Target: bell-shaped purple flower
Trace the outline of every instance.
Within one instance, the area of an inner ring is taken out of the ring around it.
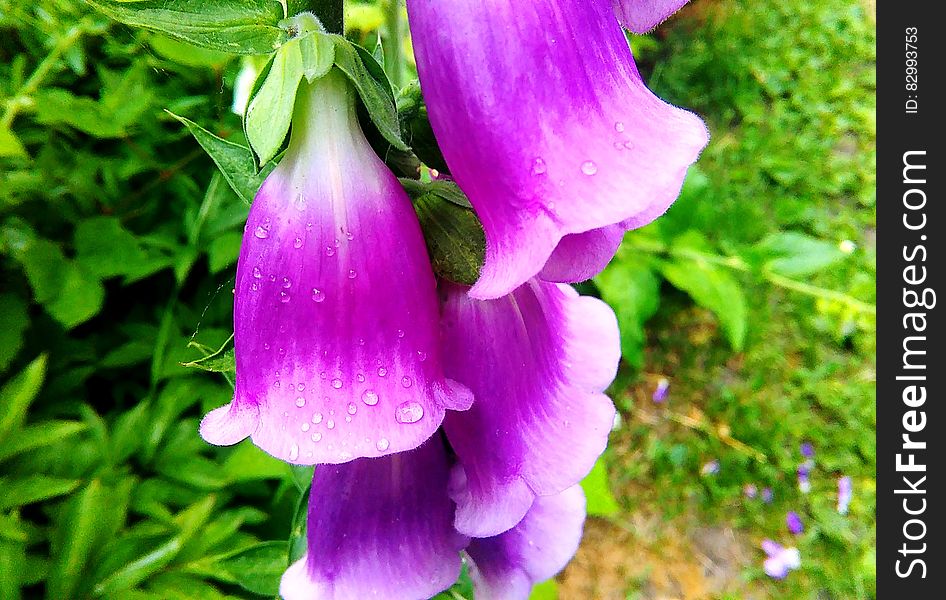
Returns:
[[[585,518],[585,498],[581,487],[576,485],[556,495],[538,498],[523,519],[512,529],[497,536],[471,540],[467,552],[472,562],[470,570],[477,600],[527,600],[533,585],[550,578],[563,569],[578,549]]]
[[[281,581],[280,594],[286,600],[345,600],[367,598],[425,600],[451,585],[459,575],[461,564],[459,552],[469,541],[453,529],[454,504],[447,495],[448,460],[441,436],[436,435],[415,450],[373,459],[360,459],[346,464],[320,466],[315,470],[310,498],[307,531],[307,554],[287,570]]]
[[[678,195],[686,171],[708,140],[706,127],[697,116],[661,101],[645,87],[609,0],[538,0],[526,3],[509,0],[408,0],[408,8],[418,69],[432,127],[451,173],[470,200],[483,225],[486,236],[486,255],[480,278],[470,293],[477,298],[500,298],[536,275],[552,281],[575,281],[591,276],[611,259],[625,230],[642,226],[663,213]]]
[[[310,84],[302,82],[296,99],[291,140],[284,158],[261,186],[249,214],[237,269],[234,317],[236,365],[234,401],[209,413],[201,424],[201,434],[210,443],[228,445],[250,436],[257,445],[277,458],[300,464],[337,463],[412,449],[424,442],[440,425],[446,408],[464,409],[472,400],[468,390],[444,378],[439,351],[436,285],[418,222],[406,193],[368,144],[357,120],[352,87],[339,71],[334,71]]]
[[[588,473],[606,445],[616,410],[604,392],[615,376],[620,355],[619,334],[613,311],[600,300],[580,296],[570,286],[532,280],[496,301],[472,299],[464,287],[443,283],[443,336],[446,373],[471,388],[476,399],[470,411],[448,414],[443,426],[458,459],[451,481],[451,494],[458,504],[456,526],[463,534],[484,538],[504,532],[520,521],[539,496],[554,495],[577,483]]]
[[[612,0],[615,13],[623,26],[636,33],[644,33],[653,29],[686,4],[690,0]]]

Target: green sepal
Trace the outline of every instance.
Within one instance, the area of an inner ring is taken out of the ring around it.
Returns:
[[[449,169],[438,145],[431,127],[426,106],[424,102],[419,83],[415,81],[401,90],[396,102],[400,127],[404,137],[416,156],[425,164],[439,171],[443,174],[449,174]]]

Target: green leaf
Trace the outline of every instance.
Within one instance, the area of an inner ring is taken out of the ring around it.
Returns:
[[[0,373],[4,372],[16,356],[23,345],[24,333],[28,328],[30,323],[26,302],[16,295],[3,292],[0,296],[0,306],[4,307],[0,313]]]
[[[47,359],[46,355],[41,355],[32,362],[3,386],[0,390],[0,443],[4,441],[12,431],[22,426],[28,407],[38,394],[44,381]]]
[[[102,539],[99,534],[100,516],[108,510],[108,499],[105,494],[101,482],[94,480],[87,485],[83,491],[72,498],[65,509],[64,515],[57,523],[57,536],[52,551],[52,567],[46,584],[47,598],[65,598],[76,597],[80,582],[86,573],[86,567],[94,547]]]
[[[21,596],[20,588],[23,583],[22,579],[25,574],[26,541],[9,540],[0,536],[0,598],[7,600],[19,600]]]
[[[608,517],[620,513],[620,507],[611,490],[605,461],[603,457],[598,459],[590,473],[580,482],[586,497],[587,514],[594,516]]]
[[[258,594],[269,596],[275,596],[278,592],[280,579],[282,575],[289,566],[288,562],[287,543],[280,541],[261,543],[249,548],[239,551],[216,563],[216,567],[228,575],[247,591]]]
[[[222,346],[212,353],[199,359],[181,364],[185,367],[196,368],[206,371],[224,373],[235,374],[235,354],[232,345],[233,336],[231,335]]]
[[[0,157],[27,157],[26,151],[22,144],[12,131],[5,124],[0,126]]]
[[[244,122],[246,137],[257,156],[261,165],[266,163],[278,153],[289,131],[297,89],[303,76],[303,66],[299,40],[295,39],[285,45],[276,53],[270,68],[264,75],[265,79],[249,103]]]
[[[68,479],[42,475],[32,475],[20,478],[8,477],[0,477],[0,511],[14,507],[23,506],[57,497],[72,492],[81,484],[81,480]]]
[[[160,269],[167,263],[163,260],[149,260],[138,239],[123,227],[118,218],[102,216],[83,220],[77,225],[74,235],[74,245],[76,252],[76,262],[88,271],[101,278],[127,275],[139,278]]]
[[[529,600],[558,600],[559,594],[557,583],[555,579],[549,579],[534,586],[529,596]]]
[[[742,286],[728,271],[701,260],[685,258],[678,258],[661,265],[661,272],[668,281],[679,289],[688,293],[696,303],[714,313],[719,320],[730,344],[735,351],[741,350],[744,344],[747,326],[747,315],[746,302]]]
[[[13,433],[0,447],[0,462],[18,454],[53,444],[61,443],[65,439],[88,429],[87,424],[77,421],[43,421],[37,424],[28,426],[19,431]]]
[[[398,150],[407,151],[408,147],[401,138],[397,111],[391,87],[382,68],[367,50],[351,43],[342,36],[332,35],[335,45],[335,64],[351,81],[372,122],[384,138]]]
[[[238,259],[242,240],[242,234],[235,232],[227,232],[216,237],[211,241],[207,249],[208,261],[208,265],[211,273],[216,274],[236,263]]]
[[[764,263],[764,269],[789,277],[803,277],[815,274],[843,260],[846,256],[837,245],[803,234],[795,232],[778,232],[770,235],[755,246],[753,251],[762,252],[764,256],[774,257]]]
[[[93,6],[112,18],[126,24],[161,32],[180,40],[202,47],[237,54],[269,54],[289,39],[289,33],[277,25],[286,16],[280,3],[275,0],[242,0],[238,2],[223,0],[86,0]]]
[[[449,169],[443,157],[429,121],[427,109],[424,103],[419,83],[416,80],[401,90],[397,99],[397,107],[401,130],[416,156],[425,164],[444,174],[449,174]]]
[[[422,228],[434,271],[441,277],[460,284],[471,285],[478,279],[485,252],[485,235],[479,222],[465,197],[454,182],[446,181],[434,181],[427,184],[404,178],[402,184],[411,196]]]
[[[98,278],[91,275],[69,263],[70,268],[66,272],[61,291],[57,298],[45,305],[46,310],[58,321],[68,329],[72,328],[90,319],[100,311],[104,302],[105,290]]]
[[[26,271],[27,278],[34,292],[36,302],[43,305],[47,312],[67,328],[71,328],[86,321],[98,313],[104,301],[104,289],[99,280],[71,261],[67,260],[57,245],[46,240],[36,239],[31,241],[15,255]]]
[[[257,172],[256,165],[252,152],[248,147],[218,137],[187,118],[169,112],[170,115],[182,123],[190,132],[215,163],[230,186],[239,197],[248,205],[252,204],[253,199],[265,178],[276,165],[272,162],[265,165],[261,171]]]
[[[160,34],[150,36],[149,44],[156,53],[167,59],[180,64],[192,67],[207,67],[215,69],[220,69],[234,57],[231,53],[201,47]]]
[[[223,465],[223,469],[232,481],[237,482],[264,479],[280,479],[286,477],[289,473],[289,468],[287,464],[273,457],[260,449],[249,440],[245,440],[236,446],[227,458]]]
[[[618,259],[611,262],[606,269],[595,278],[595,282],[599,289],[602,297],[615,311],[620,328],[622,353],[624,360],[638,369],[643,366],[646,337],[644,325],[658,311],[660,296],[660,281],[647,262],[638,257],[619,255]]]

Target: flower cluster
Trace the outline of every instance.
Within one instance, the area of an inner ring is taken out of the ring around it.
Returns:
[[[584,497],[578,484],[604,449],[616,411],[604,391],[614,378],[621,353],[614,313],[598,299],[579,296],[567,283],[592,277],[611,259],[624,232],[660,216],[677,196],[686,170],[708,140],[698,117],[660,101],[646,88],[636,68],[618,19],[632,28],[650,28],[683,3],[679,2],[540,0],[526,6],[506,0],[409,0],[408,8],[420,78],[432,126],[452,178],[469,199],[486,235],[485,261],[473,288],[435,277],[416,213],[401,184],[374,152],[360,129],[353,85],[339,68],[298,85],[288,151],[257,192],[248,218],[237,269],[234,313],[236,376],[233,402],[208,413],[200,427],[206,441],[226,446],[248,438],[269,454],[293,464],[318,465],[311,484],[306,554],[284,574],[280,592],[286,598],[428,598],[455,582],[465,552],[479,598],[526,598],[532,585],[557,573],[576,551],[584,519]]]

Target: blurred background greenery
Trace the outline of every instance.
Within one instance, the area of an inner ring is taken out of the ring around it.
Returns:
[[[536,590],[540,598],[866,598],[874,596],[874,20],[872,4],[859,0],[765,1],[697,0],[654,33],[631,39],[642,73],[659,96],[704,116],[713,136],[677,203],[657,223],[628,235],[616,261],[583,291],[603,296],[619,314],[625,360],[612,394],[621,414],[608,451],[586,483],[591,513],[580,554],[557,580]],[[226,377],[185,365],[222,347],[230,334],[233,275],[246,209],[187,131],[164,110],[188,117],[224,138],[241,139],[241,119],[230,111],[241,60],[112,22],[73,0],[0,1],[0,484],[0,598],[203,598],[272,596],[288,556],[298,553],[306,470],[292,470],[245,443],[226,449],[209,447],[195,433],[200,414],[229,400],[232,391]],[[414,77],[405,17],[385,1],[348,3],[348,35],[371,49],[380,34],[391,79],[404,85]],[[766,537],[800,549],[802,566],[779,582],[763,575],[760,542]],[[836,510],[837,477],[853,477],[854,497],[846,516]],[[797,477],[806,441],[815,449],[807,494]],[[798,536],[786,528],[786,512],[799,512],[806,529]],[[443,596],[471,598],[467,580]]]

